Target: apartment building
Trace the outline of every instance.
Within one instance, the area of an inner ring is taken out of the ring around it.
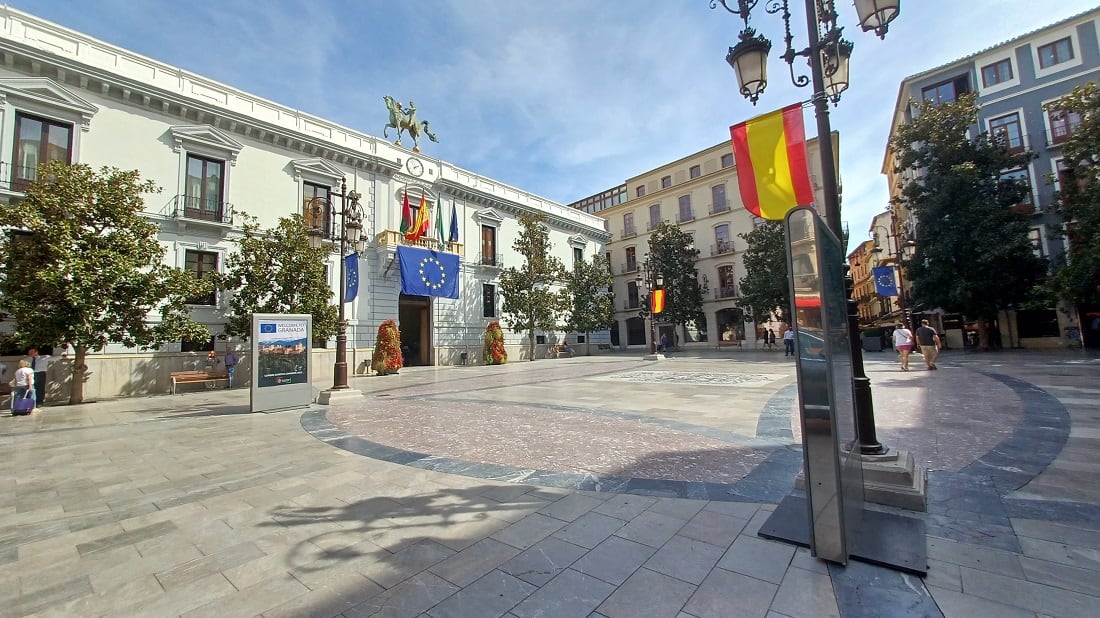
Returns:
[[[520,263],[510,247],[520,230],[517,218],[526,213],[546,216],[555,252],[565,262],[602,253],[609,237],[600,218],[409,149],[135,53],[9,7],[0,7],[0,201],[19,202],[40,161],[52,160],[137,170],[162,188],[162,193],[146,196],[146,216],[157,224],[167,264],[202,274],[222,270],[240,232],[240,212],[256,216],[266,228],[292,212],[315,218],[309,204],[335,202],[342,183],[361,195],[367,248],[359,257],[359,296],[347,305],[349,362],[354,373],[366,373],[379,324],[386,319],[398,319],[409,364],[441,365],[479,359],[485,325],[499,318],[498,282],[502,268]],[[395,249],[407,243],[399,230],[404,198],[416,206],[423,197],[433,213],[457,214],[459,238],[444,249],[461,257],[460,298],[403,295]],[[224,350],[225,342],[213,339],[199,342],[176,342],[149,354],[115,345],[90,359],[86,395],[89,399],[169,391],[168,372],[196,368],[210,349]],[[228,298],[214,293],[191,304],[192,314],[216,336],[222,333]],[[341,286],[333,220],[315,221],[332,244],[326,272],[335,299]],[[315,376],[331,371],[334,352],[320,349],[314,359]],[[525,357],[525,340],[505,329],[510,356]],[[380,99],[372,123],[381,129],[389,116]],[[51,380],[62,393],[66,369],[60,362]],[[539,333],[549,346],[566,333]],[[593,342],[607,342],[607,332],[593,334]]]
[[[1031,238],[1037,255],[1058,260],[1065,249],[1065,239],[1049,229],[1057,216],[1050,210],[1059,186],[1059,173],[1062,168],[1061,146],[1081,119],[1074,114],[1044,107],[1078,86],[1100,79],[1099,8],[1032,31],[960,59],[905,78],[901,83],[892,121],[891,137],[897,128],[911,119],[913,111],[910,101],[952,101],[962,93],[975,93],[980,110],[976,129],[1002,136],[1011,149],[1034,152],[1035,158],[1025,167],[1003,171],[1004,177],[1022,179],[1030,185],[1029,194],[1013,208],[1029,217]],[[1100,307],[1075,308],[1063,306],[1037,310],[1002,310],[998,324],[1005,346],[1042,347],[1068,345],[1067,330],[1080,326],[1089,312],[1100,316]],[[892,154],[887,146],[882,172],[887,176],[892,198],[898,194],[900,183],[910,179],[909,172],[895,172]],[[919,221],[901,206],[893,207],[903,242],[912,239]],[[950,341],[962,345],[964,324],[959,320],[949,320],[945,327]],[[1091,339],[1100,341],[1100,318],[1097,332]]]
[[[754,346],[760,334],[758,325],[746,320],[744,310],[739,307],[739,281],[745,274],[742,258],[747,243],[738,236],[752,230],[757,220],[744,207],[740,200],[731,141],[727,141],[627,179],[624,184],[609,193],[626,196],[620,203],[595,199],[607,191],[570,205],[575,208],[599,202],[604,207],[591,211],[606,220],[611,239],[605,250],[612,269],[615,301],[615,322],[610,334],[612,344],[618,347],[643,349],[649,345],[651,335],[647,321],[639,315],[647,290],[636,282],[648,251],[649,234],[663,222],[673,223],[690,236],[699,255],[696,267],[704,292],[705,325],[679,325],[657,321],[656,338],[667,335],[669,341],[687,347],[717,346],[719,342],[743,341]],[[807,141],[808,159],[817,202],[823,203],[817,139]],[[839,150],[839,139],[834,132],[834,149]]]

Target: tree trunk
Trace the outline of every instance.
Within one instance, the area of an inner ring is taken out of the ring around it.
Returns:
[[[591,355],[590,348],[590,332],[586,330],[585,335],[585,340],[586,346],[585,353],[586,357]]]
[[[69,405],[83,403],[84,391],[84,380],[87,368],[85,363],[88,350],[86,346],[75,345],[75,356],[72,370]]]
[[[532,322],[529,329],[529,361],[535,361],[535,341],[534,326]]]

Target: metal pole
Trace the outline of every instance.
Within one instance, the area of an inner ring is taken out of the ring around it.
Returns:
[[[815,0],[805,0],[810,56],[810,66],[814,93],[813,98],[817,123],[822,172],[826,222],[830,230],[840,239],[844,239],[840,216],[839,195],[836,180],[836,169],[822,63],[816,6]],[[852,385],[860,454],[869,455],[884,454],[888,449],[877,441],[870,381],[866,375],[863,364],[862,348],[859,338],[859,317],[857,304],[852,297],[854,283],[846,264],[845,288],[847,299],[850,353],[852,365]]]
[[[347,203],[346,179],[341,179],[341,199],[342,209],[340,213],[341,218],[340,233],[340,253],[339,257],[340,267],[340,288],[338,292],[338,328],[336,340],[336,361],[334,365],[333,390],[344,390],[349,389],[348,382],[347,359],[347,331],[345,318],[344,293],[346,286],[346,264],[344,258],[346,251],[346,227]]]

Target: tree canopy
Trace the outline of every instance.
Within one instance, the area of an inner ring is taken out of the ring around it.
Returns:
[[[742,257],[745,276],[740,279],[740,299],[737,305],[745,310],[748,317],[758,325],[768,322],[773,316],[781,322],[790,323],[791,302],[783,221],[764,221],[749,232],[738,235],[747,242],[747,248]]]
[[[1070,242],[1066,254],[1056,265],[1049,285],[1057,297],[1076,304],[1100,304],[1100,174],[1100,97],[1100,91],[1094,83],[1077,87],[1069,94],[1048,105],[1048,109],[1079,115],[1080,122],[1062,145],[1064,169],[1055,210],[1061,215],[1063,223],[1051,231],[1065,233]]]
[[[673,323],[684,325],[691,323],[701,329],[705,329],[706,322],[702,307],[703,303],[703,290],[698,278],[698,272],[695,265],[699,252],[694,246],[692,236],[669,222],[663,222],[650,234],[648,263],[651,268],[662,274],[666,298],[663,318]]]
[[[915,104],[914,119],[898,128],[890,143],[898,171],[911,171],[902,182],[898,199],[917,214],[916,252],[908,267],[915,309],[941,308],[983,320],[995,318],[999,310],[1024,301],[1045,276],[1046,261],[1036,256],[1028,236],[1028,217],[1018,206],[1024,203],[1029,190],[1026,182],[1014,179],[1007,173],[1027,165],[1032,155],[1027,152],[1013,152],[1004,137],[976,131],[978,110],[973,94],[962,95],[957,101],[937,105],[930,101]]]
[[[244,213],[238,213],[242,218],[242,237],[237,241],[238,251],[227,258],[225,273],[219,277],[219,289],[232,292],[229,302],[230,310],[227,316],[226,334],[244,339],[250,336],[252,313],[295,313],[312,315],[313,339],[322,341],[336,335],[338,310],[331,302],[333,294],[326,277],[325,262],[329,252],[328,247],[310,248],[308,240],[308,227],[300,214],[280,218],[276,226],[269,230],[262,229],[257,219]]]
[[[158,243],[158,226],[142,215],[144,204],[143,194],[160,192],[153,182],[141,180],[139,172],[105,167],[97,171],[86,165],[51,162],[39,166],[36,180],[27,187],[23,201],[0,205],[0,227],[10,230],[0,238],[0,293],[5,310],[15,318],[15,338],[25,345],[72,345],[75,355],[69,402],[82,403],[87,353],[102,350],[110,343],[145,349],[184,337],[201,340],[211,336],[207,329],[191,319],[185,301],[212,289],[192,274],[163,264],[165,249]],[[159,311],[160,321],[151,321],[149,315]]]
[[[557,329],[561,315],[568,310],[571,304],[568,291],[559,287],[566,279],[565,268],[561,260],[551,254],[551,245],[545,216],[524,214],[519,219],[521,231],[511,248],[525,260],[520,267],[509,267],[504,269],[500,278],[502,305],[502,317],[513,332],[527,334],[529,345],[529,360],[535,360],[535,341],[536,331],[553,331]]]
[[[613,297],[609,290],[613,282],[609,264],[605,256],[594,254],[590,262],[581,260],[576,262],[570,274],[567,287],[571,300],[571,307],[566,322],[566,327],[571,330],[586,334],[585,342],[587,348],[589,343],[589,333],[609,327],[613,321]]]

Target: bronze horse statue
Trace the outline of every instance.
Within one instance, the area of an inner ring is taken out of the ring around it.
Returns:
[[[401,103],[391,97],[387,95],[382,97],[389,112],[389,122],[384,128],[384,137],[388,139],[388,128],[396,128],[397,136],[394,145],[400,146],[402,133],[406,130],[414,141],[413,152],[419,152],[418,140],[422,131],[432,142],[438,142],[436,136],[430,132],[428,121],[417,121],[416,116],[416,108],[414,102],[410,101],[407,108],[403,108]]]

